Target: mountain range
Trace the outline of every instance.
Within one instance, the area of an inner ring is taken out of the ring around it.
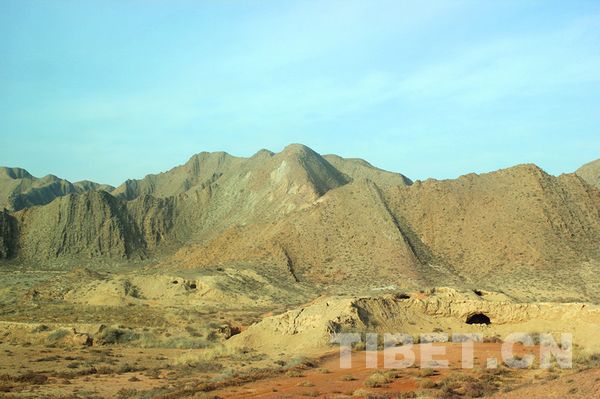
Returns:
[[[546,292],[549,284],[558,284],[565,296],[595,295],[600,282],[597,276],[600,266],[600,159],[569,174],[554,177],[531,163],[483,174],[470,174],[451,180],[413,181],[401,174],[378,169],[364,160],[319,154],[305,146],[293,143],[277,154],[263,149],[249,158],[235,157],[223,152],[195,154],[182,166],[137,180],[128,180],[116,188],[89,182],[71,183],[51,175],[37,179],[21,168],[0,168],[0,199],[4,209],[0,214],[0,257],[16,263],[50,263],[62,259],[123,261],[153,258],[160,264],[199,268],[240,264],[259,264],[288,271],[290,278],[327,285],[346,284],[406,284],[421,285],[446,284],[482,286],[503,284],[506,291]]]

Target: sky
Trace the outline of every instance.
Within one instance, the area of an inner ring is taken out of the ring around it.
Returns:
[[[585,162],[600,158],[600,1],[377,1],[290,1],[67,0],[0,0],[0,165],[22,167],[39,177],[50,173],[74,181],[85,179],[116,185],[127,179],[167,170],[201,151],[226,151],[233,155],[250,156],[262,148],[279,151],[289,143],[303,143],[320,153],[362,158],[381,168],[403,173],[413,179],[454,178],[469,172],[485,172],[522,163],[535,163],[553,175],[573,171]]]

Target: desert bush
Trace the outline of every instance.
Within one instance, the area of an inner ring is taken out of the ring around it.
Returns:
[[[18,376],[13,377],[13,381],[21,383],[25,383],[31,385],[41,385],[45,384],[48,380],[47,376],[43,374],[30,371]]]
[[[312,397],[318,397],[320,394],[320,392],[316,390],[310,390],[312,391],[307,391],[302,393],[303,396]]]
[[[434,381],[427,379],[426,380],[422,380],[419,384],[420,388],[425,389],[433,389],[437,387],[437,385]]]
[[[221,357],[230,356],[236,354],[236,351],[226,347],[222,346],[217,346],[209,348],[187,352],[183,354],[179,357],[174,360],[174,366],[182,363],[188,363],[191,361],[212,361],[216,359]]]
[[[401,377],[402,376],[402,372],[400,370],[396,369],[393,369],[385,371],[385,375],[390,379],[396,379]]]
[[[216,350],[207,349],[184,353],[172,361],[172,365],[179,367],[188,367],[200,371],[208,372],[221,370],[223,366],[219,363],[214,361],[215,359],[226,354],[226,350]]]
[[[424,368],[420,370],[419,375],[421,377],[428,377],[436,375],[436,371],[430,368]]]
[[[41,324],[32,329],[32,333],[39,333],[49,331],[50,329],[48,326]]]
[[[366,344],[364,341],[360,341],[352,344],[352,349],[355,351],[362,351],[366,350]]]
[[[459,373],[455,373],[448,376],[441,381],[438,386],[441,388],[438,398],[443,399],[450,399],[466,397],[469,398],[477,398],[493,394],[498,390],[498,386],[496,384],[492,374],[488,374],[489,377],[477,379],[471,376]]]
[[[106,375],[115,374],[116,372],[117,371],[113,368],[106,366],[101,366],[97,367],[97,373],[99,374]]]
[[[140,390],[129,388],[121,388],[117,393],[117,399],[131,399],[140,397],[141,391],[138,391]]]
[[[317,365],[314,361],[305,357],[295,357],[290,360],[290,361],[286,363],[286,367],[288,368],[309,369],[316,367]]]
[[[354,397],[361,397],[365,398],[371,393],[368,391],[363,389],[359,389],[355,391],[354,391],[352,395]]]
[[[126,373],[140,371],[142,371],[146,369],[143,367],[139,367],[135,365],[131,365],[128,363],[124,363],[117,368],[117,373],[121,374]]]
[[[141,297],[140,293],[139,288],[131,283],[131,282],[127,280],[123,282],[123,286],[124,292],[126,296],[130,296],[134,298],[139,298]]]
[[[291,369],[286,372],[286,374],[288,377],[297,378],[304,377],[304,374],[299,370]]]
[[[357,380],[357,378],[351,375],[346,375],[342,377],[342,380],[345,381],[353,381]]]
[[[143,333],[139,338],[139,345],[143,348],[163,348],[186,349],[197,349],[206,348],[210,346],[209,342],[200,336],[170,336],[165,339],[156,337],[154,334],[148,333]]]
[[[49,355],[51,356],[47,356],[40,358],[36,359],[35,362],[51,362],[58,361],[62,358],[60,356],[54,355]]]
[[[573,356],[573,365],[581,370],[585,369],[594,368],[600,368],[600,353],[575,353]]]
[[[129,329],[115,328],[111,327],[107,327],[100,331],[95,338],[95,342],[102,345],[122,344],[131,342],[139,339],[139,336],[140,335]]]
[[[385,373],[379,372],[378,372],[371,374],[364,382],[365,387],[373,388],[386,386],[388,384],[392,381]]]
[[[67,329],[59,329],[50,333],[46,338],[47,343],[51,344],[55,344],[70,334],[70,331]]]

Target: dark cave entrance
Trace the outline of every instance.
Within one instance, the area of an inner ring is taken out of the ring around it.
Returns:
[[[487,325],[491,324],[491,321],[489,317],[483,313],[476,313],[469,315],[466,320],[466,324],[483,324]]]

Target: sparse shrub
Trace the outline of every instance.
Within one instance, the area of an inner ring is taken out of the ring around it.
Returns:
[[[226,354],[226,350],[214,349],[208,349],[185,353],[172,361],[173,365],[180,367],[188,367],[193,368],[198,371],[217,371],[222,369],[222,365],[214,360],[219,357]]]
[[[142,393],[136,389],[128,388],[121,388],[117,393],[117,399],[131,399],[139,397],[139,395]]]
[[[130,372],[137,371],[137,368],[127,363],[123,363],[125,364],[120,365],[117,370],[117,373],[121,374]]]
[[[297,357],[292,359],[285,365],[289,368],[306,369],[310,369],[316,367],[316,363],[313,361],[307,358],[303,357]]]
[[[129,343],[138,339],[140,335],[129,329],[116,328],[108,327],[102,330],[95,338],[96,342],[103,345],[120,344]]]
[[[355,351],[364,351],[366,348],[366,344],[364,341],[360,341],[352,344],[352,349]]]
[[[70,331],[66,329],[59,329],[50,333],[46,338],[47,342],[50,344],[55,344],[70,334]]]
[[[573,364],[580,370],[592,368],[600,368],[600,353],[587,354],[585,353],[578,353],[573,356]]]
[[[498,389],[493,374],[487,374],[486,378],[475,379],[474,377],[459,373],[455,373],[448,376],[443,380],[439,384],[441,391],[439,398],[444,399],[450,399],[466,397],[473,398],[478,398],[495,393]]]
[[[368,391],[363,389],[359,389],[355,391],[354,391],[352,395],[354,397],[362,397],[366,398],[371,393]]]
[[[97,367],[97,372],[98,374],[107,375],[113,374],[117,371],[116,370],[110,367],[106,366],[101,366]]]
[[[436,371],[430,368],[422,368],[419,373],[420,377],[430,377],[436,375]]]
[[[125,280],[123,284],[124,292],[126,296],[129,296],[135,298],[140,298],[140,292],[138,287],[134,285],[128,280]]]
[[[50,362],[59,361],[61,357],[56,355],[50,355],[52,356],[48,356],[36,359],[35,362]],[[69,359],[64,358],[67,360]]]
[[[157,338],[154,334],[144,333],[139,338],[139,345],[144,348],[165,348],[188,349],[197,349],[206,348],[210,345],[205,339],[198,335],[196,336],[170,336],[166,339]]]
[[[391,382],[391,379],[385,374],[381,372],[377,372],[375,373],[370,375],[364,382],[365,387],[373,388],[386,386],[387,384]]]
[[[437,385],[434,381],[427,379],[423,380],[419,383],[420,388],[425,389],[433,389],[437,387]]]
[[[342,377],[342,380],[345,381],[353,381],[357,380],[357,378],[351,375],[346,375]]]
[[[45,384],[48,380],[47,376],[43,374],[30,371],[17,377],[13,378],[14,381],[21,383],[26,383],[32,385],[41,385]]]
[[[32,333],[37,333],[49,331],[50,329],[48,326],[41,324],[32,329]]]
[[[316,390],[312,390],[312,391],[303,392],[302,394],[303,396],[314,397],[318,397],[320,394],[320,392]]]
[[[143,374],[146,376],[152,379],[158,379],[160,376],[160,370],[158,369],[149,369]]]
[[[402,375],[401,371],[396,369],[391,369],[393,370],[389,370],[385,371],[385,375],[390,379],[393,379],[400,378]]]
[[[299,370],[292,369],[287,371],[286,374],[288,377],[297,378],[304,377],[304,374]]]

